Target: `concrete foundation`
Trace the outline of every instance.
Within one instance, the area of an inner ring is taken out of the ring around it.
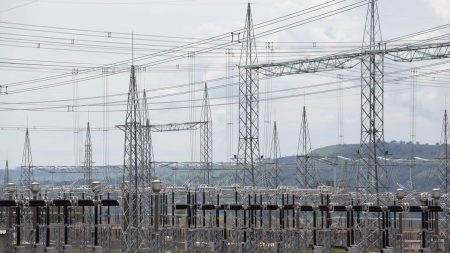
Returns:
[[[103,253],[103,248],[100,246],[94,246],[93,249],[93,253]]]
[[[72,253],[72,245],[63,245],[63,253]]]
[[[33,247],[33,251],[31,252],[36,253],[44,253],[45,247],[43,244],[34,244]]]
[[[14,252],[19,253],[26,253],[26,247],[24,246],[20,246],[22,245],[18,246],[15,247],[16,251]]]
[[[322,246],[314,246],[313,251],[315,253],[324,253],[324,247]]]
[[[348,249],[348,253],[359,253],[360,251],[359,246],[350,246]]]
[[[384,253],[395,253],[395,252],[394,248],[390,247],[386,247],[388,248],[385,248],[381,251]]]
[[[56,248],[54,247],[46,247],[44,252],[47,253],[57,253]]]

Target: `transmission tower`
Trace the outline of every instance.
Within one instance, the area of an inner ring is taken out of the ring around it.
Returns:
[[[411,98],[410,119],[410,149],[411,154],[410,159],[411,161],[409,167],[409,184],[408,184],[411,190],[411,191],[415,191],[415,184],[412,172],[415,166],[415,153],[416,131],[416,95],[417,83],[416,79],[417,73],[417,69],[412,67],[411,72],[411,94],[410,100]]]
[[[444,193],[448,193],[449,179],[449,152],[448,148],[450,135],[447,111],[445,108],[441,136],[440,144],[441,148],[441,163],[438,169],[438,181],[440,188]],[[444,240],[444,247],[446,250],[449,246],[449,241],[448,237],[449,233],[449,227],[450,223],[448,215],[445,215],[443,226],[444,231],[445,235]],[[448,205],[448,200],[444,203]]]
[[[195,52],[188,52],[188,66],[189,88],[189,121],[192,122],[197,120],[195,96],[196,75],[196,64],[195,59],[196,55]],[[197,152],[197,146],[196,145],[197,141],[196,136],[197,136],[196,131],[191,131],[189,132],[190,136],[191,162],[197,161],[196,160]]]
[[[203,104],[201,114],[201,119],[204,123],[200,125],[200,161],[202,165],[203,183],[210,185],[213,156],[212,141],[212,123],[210,106],[207,85],[205,82]]]
[[[30,143],[28,127],[26,130],[24,147],[23,152],[21,168],[21,186],[27,189],[30,189],[32,181],[33,175],[33,165],[31,148]]]
[[[337,74],[337,103],[338,113],[337,111],[338,119],[338,144],[343,146],[344,142],[344,119],[343,98],[343,74]]]
[[[381,180],[383,176],[386,176],[386,167],[376,158],[385,155],[386,151],[384,141],[384,77],[383,73],[384,65],[384,58],[382,54],[371,54],[362,56],[361,65],[361,142],[359,152],[363,164],[359,172],[360,174],[361,185],[365,188],[365,193],[378,195],[381,189],[385,190],[386,186]],[[377,50],[382,49],[382,42],[380,24],[377,4],[377,0],[371,0],[368,5],[368,8],[362,46],[365,50]]]
[[[299,187],[304,188],[316,188],[318,184],[318,176],[311,155],[311,146],[309,130],[307,117],[306,112],[306,108],[307,107],[303,106],[302,118],[301,122],[299,139],[297,155],[297,159],[296,178]]]
[[[149,109],[148,107],[146,91],[144,89],[143,96],[142,104],[143,112],[143,117],[142,122],[145,122],[145,126],[143,128],[142,133],[143,139],[142,143],[143,147],[143,156],[144,178],[145,182],[144,183],[146,187],[151,185],[151,180],[155,177],[155,173],[153,159],[153,150],[150,123]]]
[[[280,147],[278,133],[276,121],[274,121],[273,127],[273,131],[271,147],[271,152],[272,166],[269,171],[269,178],[268,178],[270,183],[268,186],[271,188],[277,188],[281,183],[279,172],[279,165],[280,151]]]
[[[386,166],[378,158],[386,155],[384,140],[384,59],[383,54],[372,54],[368,55],[364,55],[361,60],[361,135],[359,153],[361,164],[359,171],[359,184],[357,190],[365,193],[366,198],[361,201],[366,202],[374,202],[369,196],[375,196],[375,201],[377,205],[381,205],[379,196],[380,190],[386,190],[386,180],[387,175]],[[377,4],[377,0],[371,0],[368,4],[365,27],[362,46],[363,50],[379,50],[383,47],[378,9]],[[362,228],[362,235],[359,242],[361,249],[368,250],[375,248],[380,249],[386,245],[381,245],[379,228],[381,228],[380,218],[380,214],[373,214],[360,224]]]
[[[442,150],[441,153],[442,161],[440,167],[439,165],[439,170],[438,177],[440,188],[444,193],[448,193],[449,177],[449,168],[448,170],[449,164],[449,156],[448,143],[450,135],[449,128],[447,112],[447,110],[444,111],[444,116],[441,135],[441,146]]]
[[[85,185],[89,186],[91,184],[92,180],[92,148],[91,137],[90,128],[90,124],[88,121],[87,126],[85,143],[85,147],[84,166],[84,181]]]
[[[240,170],[240,173],[236,173],[236,181],[247,186],[256,186],[258,178],[260,178],[261,174],[259,170],[260,160],[259,135],[259,104],[258,100],[259,78],[258,72],[252,69],[239,67],[239,136],[237,160],[237,170]],[[248,3],[245,25],[241,42],[242,42],[240,61],[240,66],[257,64],[257,58],[256,47],[250,3]]]
[[[142,163],[142,130],[141,121],[142,119],[140,109],[138,93],[135,74],[135,66],[131,65],[131,71],[128,95],[125,125],[119,126],[125,133],[124,152],[124,170],[123,174],[124,184],[123,190],[124,202],[123,238],[122,245],[122,252],[132,253],[136,252],[140,252],[144,245],[143,220],[140,216],[141,203],[147,203],[139,198],[143,195],[144,186]]]
[[[4,175],[4,182],[3,187],[6,187],[7,185],[10,181],[9,175],[9,171],[8,160],[6,160]]]

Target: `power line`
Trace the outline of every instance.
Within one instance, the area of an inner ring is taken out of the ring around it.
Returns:
[[[220,37],[224,38],[230,36],[227,34],[213,37],[208,39],[193,43],[189,43],[183,46],[172,48],[174,49],[164,50],[158,53],[148,55],[144,56],[136,57],[136,60],[139,61],[146,59],[164,55],[167,53],[175,51],[179,51],[184,48],[189,48],[196,44],[204,44],[210,41],[216,40]],[[51,80],[49,79],[66,77],[69,75],[60,75],[56,76],[25,81],[6,84],[6,86],[10,87],[32,83],[38,81]],[[233,42],[225,43],[220,47],[211,47],[206,49],[210,51],[214,49],[219,49],[238,42]],[[101,67],[113,67],[114,65],[129,62],[129,59],[124,61],[118,62],[103,66]],[[295,13],[307,14],[316,10],[312,7],[304,10],[310,10],[308,11],[301,11]],[[272,22],[276,21],[278,19],[274,19],[262,23],[257,27],[262,27],[266,26]],[[185,57],[187,55],[182,55],[178,57],[170,57],[164,61],[171,61]],[[204,49],[196,52],[196,54],[203,53],[207,50]],[[79,72],[80,74],[90,72],[89,70]],[[317,5],[319,10],[323,8],[321,3],[321,5]],[[153,62],[149,64],[157,64],[162,62]],[[18,92],[23,92],[28,91],[25,89],[23,89]],[[331,16],[330,15],[326,16],[322,16],[320,19]],[[337,13],[333,13],[333,15],[343,12],[342,10]],[[89,80],[92,78],[99,78],[92,76],[91,78],[85,80]],[[43,86],[42,88],[47,88],[50,86]],[[148,63],[143,66],[150,66]],[[295,26],[303,25],[301,23]],[[91,70],[99,69],[100,68],[95,68]],[[272,34],[276,32],[274,31],[270,33]],[[30,90],[36,90],[35,88]],[[312,22],[311,20],[307,23]],[[333,0],[329,2],[334,2]],[[80,81],[83,81],[81,78]],[[269,35],[269,33],[265,34]],[[14,92],[10,92],[11,94]]]

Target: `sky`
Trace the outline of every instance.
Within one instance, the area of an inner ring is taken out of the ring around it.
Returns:
[[[0,5],[0,81],[1,85],[68,73],[67,78],[54,81],[42,80],[21,86],[8,86],[9,94],[0,94],[0,163],[9,160],[10,167],[20,167],[26,127],[30,127],[30,137],[34,165],[81,165],[83,160],[85,130],[74,133],[74,129],[84,128],[89,120],[92,129],[93,159],[95,165],[122,164],[124,134],[114,126],[125,123],[125,102],[129,81],[129,73],[115,74],[103,78],[99,70],[85,74],[72,75],[72,70],[84,66],[97,66],[131,59],[131,33],[133,33],[134,54],[136,58],[173,47],[224,34],[216,43],[228,44],[232,40],[231,32],[243,28],[247,2],[235,0],[166,0],[94,0],[90,1],[60,0],[2,0]],[[336,91],[310,95],[302,95],[337,87],[338,74],[343,76],[345,86],[359,85],[359,67],[353,69],[334,72],[289,76],[260,80],[260,98],[295,95],[290,98],[260,102],[260,138],[261,154],[269,155],[273,121],[277,122],[282,156],[296,155],[302,106],[306,106],[312,146],[317,148],[338,143],[359,143],[360,131],[360,89],[343,90],[343,139],[338,139],[338,99]],[[149,90],[151,124],[159,124],[199,120],[200,109],[196,107],[190,114],[188,99],[193,98],[197,107],[201,104],[203,82],[208,82],[211,104],[226,104],[237,101],[224,98],[238,94],[237,85],[230,86],[237,78],[215,81],[211,80],[238,74],[240,43],[204,54],[196,53],[193,64],[187,53],[200,50],[210,44],[136,62],[136,65],[150,63],[155,64],[138,75],[138,88]],[[415,140],[424,143],[435,143],[440,141],[443,112],[447,105],[450,76],[447,70],[450,66],[443,60],[412,63],[401,63],[385,60],[385,140],[411,140],[411,115],[413,100],[415,111]],[[360,46],[363,35],[366,7],[362,6],[336,15],[257,38],[258,62],[289,60],[336,52]],[[450,23],[450,2],[446,0],[378,0],[383,41]],[[237,152],[238,114],[237,104],[212,106],[214,161],[228,161]],[[194,134],[194,144],[190,140],[190,132],[153,133],[153,147],[156,161],[199,161],[198,132]],[[254,25],[290,14],[330,1],[293,0],[256,0],[251,2]],[[322,11],[293,18],[255,31],[256,36],[267,29],[302,21],[324,11],[359,3],[355,0],[343,0]],[[108,100],[123,102],[108,108],[109,112],[105,113],[102,106],[72,106],[102,102],[106,85],[108,94],[123,94]],[[416,78],[415,98],[412,100],[412,80],[408,78],[411,68],[417,68],[417,74],[436,71],[440,73]],[[30,88],[62,81],[69,81],[65,85],[42,89],[13,93],[23,87]],[[449,27],[412,38],[423,39],[443,35],[448,42]],[[196,81],[194,94],[189,95],[187,83]],[[273,54],[267,54],[266,42],[273,42]],[[82,46],[88,44],[97,45],[101,42],[115,48]],[[87,81],[79,81],[90,74],[100,77]],[[32,65],[13,65],[19,59]],[[332,83],[323,87],[310,87],[322,83]],[[92,100],[72,99],[100,96]],[[233,56],[225,54],[227,48],[231,49]],[[269,91],[291,89],[273,94]],[[402,69],[401,74],[388,74]],[[172,56],[180,59],[167,61]],[[105,129],[109,130],[107,143]],[[225,84],[232,88],[219,88]],[[33,131],[33,127],[46,129]],[[168,107],[184,107],[169,110]],[[165,63],[155,65],[158,60]],[[57,105],[57,109],[48,108]]]

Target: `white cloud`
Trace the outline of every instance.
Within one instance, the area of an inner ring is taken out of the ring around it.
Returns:
[[[421,1],[427,4],[429,8],[430,8],[443,20],[447,22],[450,21],[450,1],[448,0],[423,0]]]

